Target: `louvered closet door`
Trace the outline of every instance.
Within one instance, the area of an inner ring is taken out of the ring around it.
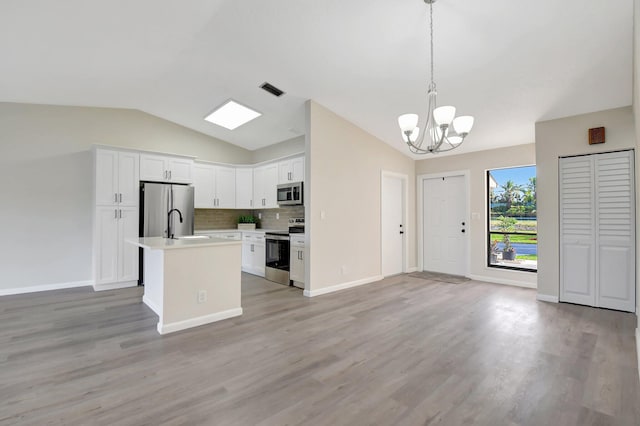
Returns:
[[[635,312],[635,215],[633,151],[595,155],[596,229],[597,253],[598,261],[596,265],[597,287],[596,285],[597,306],[631,312]]]
[[[586,156],[581,157],[561,158],[559,179],[560,189],[560,301],[596,306],[595,275],[595,210],[593,193],[594,179],[594,167],[593,158]]]
[[[633,151],[611,153],[560,159],[560,301],[635,312],[635,216]]]

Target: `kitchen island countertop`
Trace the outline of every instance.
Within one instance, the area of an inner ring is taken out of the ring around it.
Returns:
[[[232,245],[241,244],[241,241],[215,237],[199,239],[171,239],[160,237],[143,237],[145,238],[132,239],[128,239],[127,242],[146,249],[157,250],[164,250],[190,248],[212,246]]]

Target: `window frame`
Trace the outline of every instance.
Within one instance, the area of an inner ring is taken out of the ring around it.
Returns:
[[[514,266],[491,264],[491,234],[526,235],[532,235],[532,233],[520,232],[491,231],[491,210],[490,187],[490,172],[496,170],[512,169],[536,166],[536,178],[537,176],[537,166],[533,164],[526,165],[503,167],[499,167],[485,170],[485,181],[486,188],[485,192],[486,212],[486,267],[491,268],[506,270],[528,272],[537,274],[538,270],[537,264],[535,269]],[[536,242],[538,234],[536,224],[536,231],[534,235],[536,236]],[[536,195],[536,208],[537,206],[537,193]],[[536,215],[536,223],[537,221],[537,213]]]

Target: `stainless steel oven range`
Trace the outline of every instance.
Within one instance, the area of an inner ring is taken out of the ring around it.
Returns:
[[[265,258],[266,262],[265,273],[265,279],[285,285],[290,285],[289,277],[290,257],[290,240],[288,231],[274,231],[265,233],[265,243],[266,249]]]

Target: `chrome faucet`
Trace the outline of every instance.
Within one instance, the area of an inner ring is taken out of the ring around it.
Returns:
[[[174,239],[174,235],[172,231],[171,220],[171,214],[176,211],[179,215],[179,219],[180,223],[183,223],[183,217],[181,212],[179,209],[173,208],[175,209],[170,210],[167,215],[167,237],[171,239]]]

